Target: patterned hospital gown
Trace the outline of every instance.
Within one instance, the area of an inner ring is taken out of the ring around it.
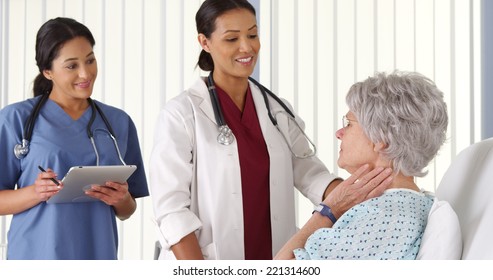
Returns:
[[[423,233],[426,226],[428,215],[434,200],[432,195],[405,189],[392,189],[386,191],[382,196],[366,201],[351,208],[330,228],[321,228],[314,232],[307,241],[304,248],[294,250],[295,259],[378,259],[415,259],[420,246]]]

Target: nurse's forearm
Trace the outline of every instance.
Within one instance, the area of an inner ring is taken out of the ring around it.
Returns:
[[[136,203],[135,199],[129,194],[131,193],[127,193],[127,197],[122,201],[114,205],[113,205],[115,212],[116,216],[122,221],[128,219],[135,211],[137,206]]]
[[[192,232],[186,236],[181,239],[177,244],[171,246],[171,250],[172,250],[177,260],[203,260],[203,257],[198,241],[194,232]]]
[[[7,215],[16,214],[24,211],[33,207],[38,204],[42,201],[39,197],[34,190],[34,185],[14,190],[4,190],[0,191],[0,215]]]

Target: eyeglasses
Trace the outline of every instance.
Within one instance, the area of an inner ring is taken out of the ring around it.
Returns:
[[[348,119],[346,115],[343,115],[342,118],[342,128],[344,128],[344,129],[349,126],[350,122],[358,122],[355,120]]]

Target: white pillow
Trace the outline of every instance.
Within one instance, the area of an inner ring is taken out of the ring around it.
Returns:
[[[457,215],[447,201],[439,201],[436,197],[435,199],[428,216],[428,222],[424,232],[420,248],[417,257],[418,260],[442,260],[461,259],[462,251],[462,236],[459,221]]]

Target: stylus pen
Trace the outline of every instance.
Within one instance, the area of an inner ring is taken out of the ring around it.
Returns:
[[[56,180],[54,178],[50,178],[52,181],[53,182],[58,186],[61,184]],[[40,166],[38,166],[39,170],[41,170],[43,172],[47,172],[45,169]]]

